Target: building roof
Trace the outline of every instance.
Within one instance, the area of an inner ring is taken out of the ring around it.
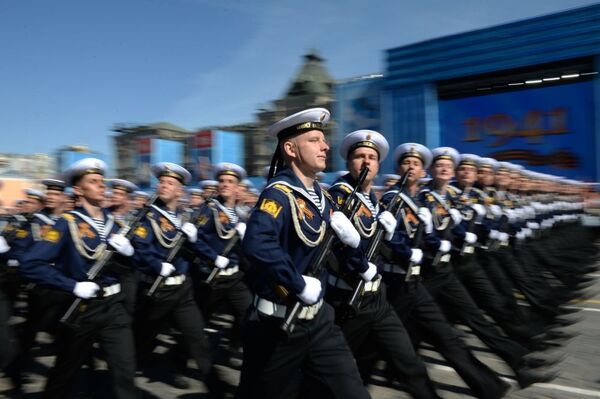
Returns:
[[[296,76],[292,82],[287,92],[286,96],[293,96],[309,94],[320,95],[330,95],[333,86],[335,82],[328,72],[323,63],[324,59],[319,56],[315,50],[312,50],[304,56],[304,62]]]

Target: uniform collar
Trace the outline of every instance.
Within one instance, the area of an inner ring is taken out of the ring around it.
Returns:
[[[304,185],[290,168],[285,168],[275,175],[269,182],[268,187],[278,184],[283,184],[300,194],[322,212],[324,209],[325,200],[320,186],[315,179],[312,189],[313,189],[320,200],[321,204],[316,204]]]

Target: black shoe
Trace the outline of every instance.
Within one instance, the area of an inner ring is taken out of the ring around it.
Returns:
[[[545,373],[536,373],[526,368],[522,368],[517,371],[515,376],[519,385],[522,389],[526,388],[536,383],[546,383],[551,381],[555,379],[559,374],[555,372]]]
[[[576,307],[559,307],[557,313],[560,315],[564,315],[573,314],[581,311],[581,309]]]
[[[570,339],[576,336],[578,334],[576,333],[567,332],[560,330],[550,330],[545,334],[545,338],[548,340],[561,341]]]
[[[553,366],[557,364],[563,360],[566,356],[562,355],[552,358],[548,358],[538,357],[530,355],[523,358],[522,362],[523,366],[527,368],[532,369],[543,367],[548,367]]]
[[[583,317],[578,316],[580,317],[568,318],[564,318],[558,317],[554,319],[550,327],[551,328],[561,327],[565,327],[576,324],[577,323],[583,320]]]
[[[173,378],[170,385],[171,385],[176,388],[184,390],[190,388],[190,384],[184,376],[180,374],[176,374]]]

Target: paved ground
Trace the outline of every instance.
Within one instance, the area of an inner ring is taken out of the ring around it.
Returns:
[[[515,387],[507,397],[517,399],[579,399],[600,398],[600,294],[596,294],[586,300],[570,304],[582,310],[572,317],[582,318],[579,322],[566,329],[578,333],[576,337],[568,341],[561,347],[543,353],[544,356],[564,356],[564,360],[554,367],[560,374],[552,383],[534,385],[524,390],[518,390],[515,382],[506,366],[496,357],[487,351],[479,341],[469,334],[469,343],[473,347],[478,358],[500,373]],[[173,366],[161,354],[174,346],[172,336],[164,335],[152,361],[152,369],[136,378],[137,385],[142,388],[145,398],[183,399],[192,398],[203,398],[204,385],[188,377],[189,389],[176,389],[165,380],[163,370]],[[425,346],[421,351],[426,360],[431,377],[439,384],[440,395],[447,399],[471,397],[465,392],[464,385],[456,373],[443,362],[437,353]],[[110,383],[104,362],[96,360],[94,364],[94,371],[85,366],[78,377],[76,398],[110,398]],[[25,389],[24,399],[38,398],[43,387],[44,377],[53,359],[49,354],[49,337],[41,333],[38,337],[41,345],[34,350],[33,372],[29,376]],[[381,377],[376,376],[377,384],[370,387],[370,391],[374,399],[408,398],[408,396],[386,384]],[[219,367],[220,374],[230,383],[233,389],[240,375],[234,363],[228,367]],[[0,378],[0,397],[11,398],[16,397],[7,378]],[[589,288],[590,292],[600,292],[600,273],[594,275],[597,279],[595,285]],[[227,324],[227,316],[216,321]]]

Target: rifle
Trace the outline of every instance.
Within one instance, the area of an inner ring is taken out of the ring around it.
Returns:
[[[239,240],[240,238],[239,234],[236,233],[233,237],[228,240],[227,244],[222,252],[220,256],[225,257],[227,257]],[[215,266],[211,271],[211,272],[205,281],[205,283],[209,284],[213,283],[212,282],[218,274],[218,272],[222,269],[220,269]]]
[[[414,235],[413,244],[413,248],[420,248],[422,240],[423,237],[424,225],[422,221],[420,221],[416,231]],[[406,282],[411,281],[412,276],[420,274],[420,266],[411,260],[407,269],[405,280]]]
[[[129,240],[133,239],[137,226],[146,215],[157,198],[157,194],[154,194],[144,205],[144,206],[137,214],[131,223],[122,227],[117,234],[122,234]],[[88,281],[95,281],[112,257],[115,251],[106,247],[99,259],[91,267],[86,274]],[[61,323],[68,323],[71,318],[80,306],[83,299],[78,297],[76,298],[60,320]]]
[[[365,281],[361,278],[357,282],[349,299],[346,303],[342,312],[345,318],[355,317],[358,313],[364,294]],[[409,170],[400,178],[398,191],[391,200],[388,206],[387,210],[391,212],[397,220],[398,219],[404,202],[401,197],[402,192],[406,184],[410,170]],[[381,242],[386,232],[384,228],[380,225],[379,225],[373,237],[369,242],[366,252],[366,257],[369,262],[373,260],[378,253]]]
[[[336,237],[330,226],[326,232],[320,245],[312,261],[312,267],[308,274],[310,276],[319,276],[326,262]],[[352,192],[346,200],[344,207],[342,211],[351,221],[361,205],[361,202],[356,198],[358,191],[364,182],[369,171],[368,167],[364,166],[361,170],[355,186]],[[288,335],[293,331],[298,316],[303,305],[301,301],[297,300],[285,318],[280,328],[284,332]]]
[[[442,235],[442,240],[447,240],[452,237],[451,236],[451,230],[454,225],[454,224],[451,218],[448,223],[448,224],[444,230],[443,237]],[[444,254],[439,249],[436,253],[432,262],[432,266],[437,266],[441,259]]]
[[[476,212],[472,209],[472,217],[469,221],[467,227],[467,232],[472,232],[475,226],[475,224],[477,216]],[[461,257],[465,255],[465,249],[471,245],[464,241],[459,254]]]

